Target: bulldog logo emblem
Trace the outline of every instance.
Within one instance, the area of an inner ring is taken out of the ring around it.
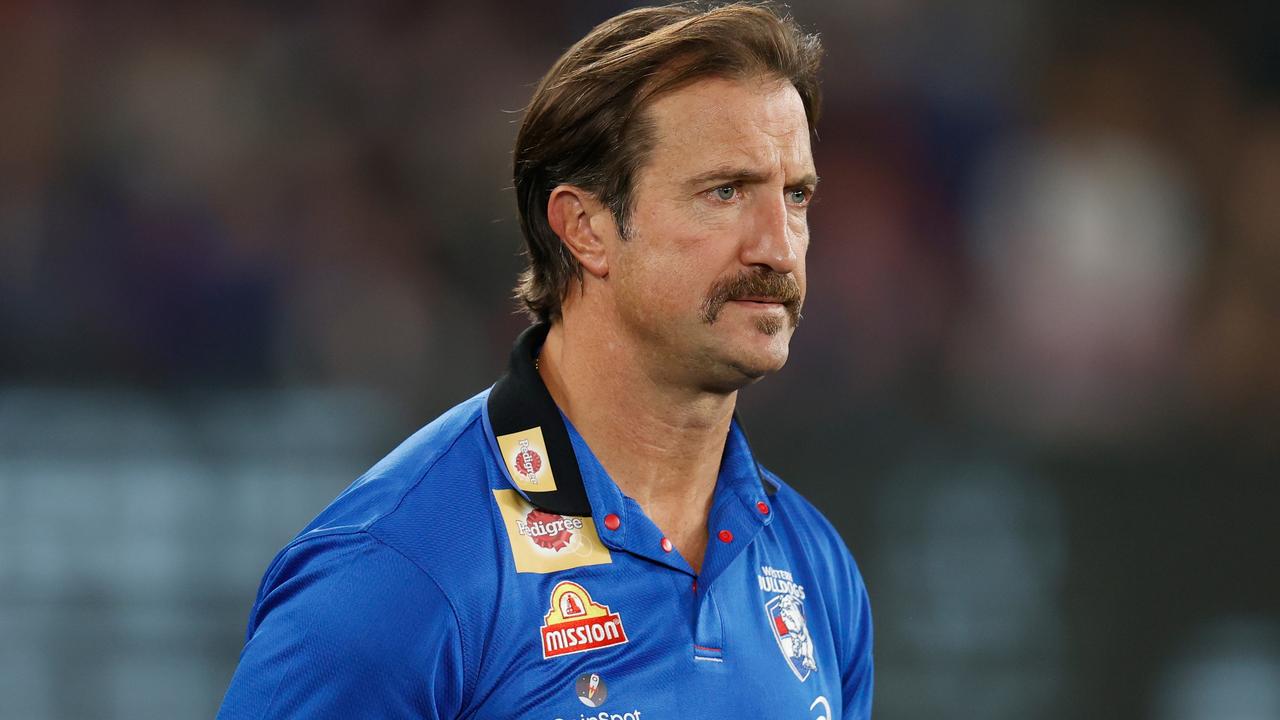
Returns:
[[[789,571],[762,566],[759,582],[761,591],[774,594],[764,603],[771,630],[781,652],[791,670],[802,683],[817,669],[814,646],[807,625],[804,612],[804,588],[794,581]]]

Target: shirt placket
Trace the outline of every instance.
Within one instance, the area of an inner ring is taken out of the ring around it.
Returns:
[[[623,495],[598,462],[585,442],[566,420],[592,510],[592,519],[603,542],[612,549],[644,558],[687,577],[693,601],[690,656],[698,669],[712,670],[724,664],[727,640],[721,602],[717,597],[717,582],[772,520],[773,510],[743,437],[737,431],[731,432],[726,448],[726,461],[722,466],[708,520],[708,543],[700,573],[695,571],[633,499]]]

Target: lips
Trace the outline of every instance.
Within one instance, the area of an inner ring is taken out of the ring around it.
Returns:
[[[741,298],[734,298],[729,301],[749,311],[755,310],[772,311],[786,309],[786,301],[777,298],[765,297],[745,297]]]

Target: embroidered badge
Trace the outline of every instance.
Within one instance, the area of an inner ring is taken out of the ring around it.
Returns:
[[[582,586],[570,581],[564,581],[557,584],[551,594],[550,607],[541,630],[543,659],[604,648],[628,642],[620,616],[611,612],[608,606],[593,601],[590,595]]]
[[[578,567],[612,563],[611,553],[600,541],[594,522],[588,517],[563,516],[550,513],[533,507],[516,490],[493,490],[494,496],[502,516],[517,572],[547,573]]]
[[[795,582],[789,571],[763,566],[758,577],[759,585],[766,598],[764,605],[772,633],[782,654],[792,671],[801,682],[805,681],[812,672],[817,670],[813,643],[809,633],[804,612],[805,592],[803,586]]]
[[[599,707],[608,699],[608,690],[607,685],[598,673],[587,673],[579,676],[575,683],[575,692],[579,700],[588,707]]]
[[[527,492],[548,492],[557,490],[553,472],[547,460],[548,455],[540,426],[525,430],[500,436],[496,438],[509,474],[516,486]]]

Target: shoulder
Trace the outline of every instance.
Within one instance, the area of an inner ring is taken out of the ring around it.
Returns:
[[[270,616],[276,620],[302,611],[307,629],[324,628],[327,633],[337,632],[367,641],[375,639],[369,630],[385,626],[384,619],[392,615],[406,621],[418,613],[425,626],[443,627],[453,633],[458,624],[447,597],[436,580],[397,551],[362,529],[308,536],[292,543],[279,553],[265,575],[254,613],[259,624]],[[417,623],[407,622],[402,627],[414,627]],[[251,639],[256,635],[251,622]]]
[[[772,499],[778,513],[777,523],[781,524],[780,530],[809,551],[826,559],[855,565],[853,557],[839,532],[826,516],[811,502],[773,472],[762,467],[765,478],[778,488]]]
[[[438,678],[447,678],[449,697],[460,697],[473,678],[486,617],[470,590],[481,581],[491,585],[500,562],[496,542],[476,542],[495,533],[490,485],[499,470],[490,452],[482,416],[486,391],[456,406],[411,436],[342,492],[277,555],[263,577],[249,623],[247,648],[256,645],[255,658],[297,658],[292,663],[311,668],[329,663],[324,649],[351,646],[347,658],[367,653],[366,668],[383,668],[388,662],[423,668],[438,665]],[[422,679],[416,674],[403,678],[406,688]],[[435,647],[441,657],[429,656]]]
[[[762,469],[767,478],[778,486],[773,500],[777,514],[771,526],[786,544],[803,557],[807,575],[818,584],[813,595],[832,618],[835,638],[841,661],[846,710],[851,716],[868,717],[873,672],[872,667],[873,632],[869,594],[861,572],[851,552],[837,530],[821,511],[775,474]]]
[[[825,591],[820,594],[832,610],[856,622],[869,621],[869,601],[866,585],[853,555],[839,532],[822,512],[803,496],[772,473],[765,470],[766,477],[774,481],[779,488],[772,499],[777,513],[771,525],[774,533],[802,563],[809,578]]]
[[[482,410],[486,391],[452,408],[416,432],[357,479],[323,510],[299,535],[297,541],[318,534],[367,529],[397,511],[407,494],[431,476],[443,461],[450,460],[478,464],[484,461],[479,451],[483,448]]]
[[[293,544],[304,543],[322,536],[365,532],[417,563],[424,555],[422,543],[428,537],[438,551],[470,546],[466,532],[451,532],[455,525],[472,523],[472,530],[480,529],[491,518],[490,481],[497,467],[491,455],[482,417],[487,390],[454,407],[412,435],[345,489],[294,539]]]
[[[386,572],[420,575],[418,582],[430,582],[453,607],[466,606],[462,594],[472,576],[492,578],[502,558],[494,541],[496,511],[490,487],[501,470],[492,455],[482,419],[487,390],[450,410],[414,434],[364,474],[326,507],[277,557],[262,583],[263,594],[303,567],[325,568],[355,564],[357,568],[343,570],[349,574]],[[395,563],[383,559],[396,555]]]
[[[246,645],[219,714],[220,720],[238,718],[376,715],[380,717],[453,716],[474,682],[456,611],[436,581],[400,554],[361,529],[310,536],[292,544],[279,554],[267,573],[251,616]]]

